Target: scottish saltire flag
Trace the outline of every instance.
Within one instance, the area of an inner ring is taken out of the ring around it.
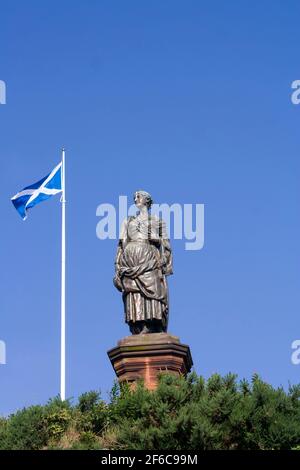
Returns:
[[[42,179],[36,183],[26,187],[11,198],[13,204],[20,215],[24,221],[27,217],[27,210],[33,207],[39,203],[50,198],[51,197],[56,194],[62,192],[62,179],[61,175],[62,165],[61,161],[52,171],[52,172]]]

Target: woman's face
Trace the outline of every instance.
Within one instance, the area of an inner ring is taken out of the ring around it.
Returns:
[[[135,193],[134,199],[135,205],[138,207],[136,208],[140,208],[147,205],[145,196],[144,196],[140,193],[136,192],[138,193]]]

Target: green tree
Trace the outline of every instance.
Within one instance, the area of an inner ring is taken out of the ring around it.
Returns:
[[[207,380],[192,373],[186,378],[163,374],[155,391],[146,390],[140,381],[133,392],[128,385],[119,386],[116,382],[112,390],[109,403],[105,403],[98,392],[93,391],[82,394],[74,406],[69,400],[63,402],[57,397],[51,400],[44,406],[34,406],[21,410],[7,418],[0,418],[0,449],[51,449],[55,448],[72,449],[129,449],[162,450],[257,449],[261,450],[274,449],[300,449],[300,385],[290,386],[287,392],[281,387],[276,389],[264,382],[255,374],[250,382],[244,380],[238,381],[234,374],[229,374],[224,377],[215,374]]]

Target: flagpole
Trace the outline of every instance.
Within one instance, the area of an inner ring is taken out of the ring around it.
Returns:
[[[65,307],[66,301],[65,293],[66,287],[65,277],[66,265],[66,240],[65,217],[65,207],[66,203],[65,194],[65,151],[66,150],[62,149],[62,195],[61,199],[62,209],[62,230],[61,263],[61,369],[60,392],[61,401],[65,401],[65,395],[66,369],[65,370],[66,363],[66,311]]]

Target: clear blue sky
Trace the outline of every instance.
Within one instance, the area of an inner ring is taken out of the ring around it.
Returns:
[[[299,3],[295,1],[173,1],[13,1],[1,1],[0,56],[0,79],[7,83],[7,105],[0,105],[0,151],[2,174],[0,205],[1,216],[0,337],[7,344],[7,366],[0,365],[0,414],[6,414],[26,405],[42,403],[59,392],[60,270],[60,211],[59,196],[32,209],[27,221],[23,222],[11,204],[10,197],[23,187],[40,179],[59,162],[61,145],[67,147],[68,231],[67,302],[67,396],[75,398],[84,391],[100,388],[105,398],[113,383],[114,373],[106,354],[129,330],[123,322],[123,308],[120,295],[112,283],[116,242],[96,239],[96,208],[102,202],[117,203],[119,195],[131,195],[138,187],[149,191],[157,202],[205,203],[205,245],[202,251],[185,251],[183,241],[174,241],[174,275],[170,280],[171,309],[169,330],[191,347],[196,372],[207,377],[214,372],[224,374],[231,371],[249,379],[255,371],[274,386],[300,382],[300,366],[291,365],[291,342],[300,338],[300,224],[299,201],[300,161],[300,108],[291,103],[291,82],[300,78],[299,47]]]

